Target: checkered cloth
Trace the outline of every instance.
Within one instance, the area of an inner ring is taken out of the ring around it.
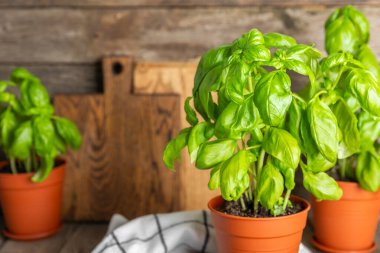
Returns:
[[[166,214],[155,214],[145,216],[129,221],[122,216],[117,214],[112,217],[107,234],[97,247],[91,253],[193,253],[197,252],[210,253],[217,253],[214,228],[211,222],[209,211],[187,211],[185,212],[178,212]],[[299,252],[306,253],[312,252],[301,244]]]

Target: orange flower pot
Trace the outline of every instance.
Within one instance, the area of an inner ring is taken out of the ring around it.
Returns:
[[[374,239],[376,231],[380,206],[380,191],[374,193],[361,189],[357,183],[347,182],[337,182],[343,191],[343,195],[340,201],[318,201],[312,196],[312,205],[314,224],[314,237],[313,242],[316,247],[326,252],[372,252],[375,248]]]
[[[299,246],[302,238],[303,229],[306,225],[307,215],[310,208],[309,203],[301,198],[295,196],[291,196],[291,200],[295,202],[302,202],[306,208],[300,212],[292,215],[269,218],[253,218],[241,217],[225,214],[216,210],[224,201],[221,196],[217,196],[209,201],[208,206],[211,211],[212,220],[215,228],[218,251],[220,253],[256,253],[260,252],[283,253],[298,253]]]
[[[61,205],[65,163],[63,162],[53,170],[49,177],[44,181],[40,183],[34,183],[30,180],[34,173],[24,173],[15,175],[6,173],[0,173],[0,200],[5,220],[6,229],[3,233],[8,237],[19,240],[32,240],[47,237],[57,232],[61,225]],[[4,167],[8,163],[0,163],[0,168]]]

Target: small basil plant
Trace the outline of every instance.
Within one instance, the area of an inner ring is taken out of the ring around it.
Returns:
[[[175,160],[180,158],[180,152],[187,146],[190,158],[197,168],[202,170],[211,169],[209,185],[210,190],[220,189],[223,198],[228,201],[240,201],[242,208],[247,209],[246,203],[252,203],[253,212],[257,213],[260,206],[266,208],[274,216],[284,214],[287,206],[291,204],[289,197],[295,186],[295,173],[300,164],[302,169],[306,188],[320,199],[339,199],[342,193],[336,182],[323,171],[318,171],[318,163],[333,163],[335,144],[330,144],[330,135],[338,136],[336,121],[331,110],[319,97],[322,93],[317,94],[316,75],[321,53],[311,45],[298,44],[292,37],[277,33],[262,34],[259,30],[253,29],[230,44],[211,49],[202,56],[196,71],[192,96],[186,99],[184,107],[187,121],[191,126],[182,130],[178,135],[168,143],[164,151],[163,159],[167,167],[174,169]],[[291,71],[306,76],[311,88],[308,92],[314,96],[309,102],[291,91],[292,78],[287,74]],[[313,150],[311,163],[301,161]]]
[[[59,155],[66,152],[67,145],[75,149],[80,147],[82,141],[80,133],[75,124],[68,119],[56,116],[47,91],[39,79],[24,68],[17,68],[12,71],[9,80],[0,82],[0,100],[1,104],[0,125],[0,144],[2,149],[8,158],[10,167],[13,174],[24,172],[33,172],[32,182],[41,182],[47,178],[55,164],[55,158]],[[14,93],[8,91],[17,89],[18,97]]]
[[[327,166],[317,165],[326,169],[337,163],[338,173],[341,180],[348,180],[358,182],[363,189],[374,192],[378,191],[380,186],[380,160],[378,140],[380,136],[380,89],[379,76],[380,70],[378,62],[368,43],[370,34],[368,21],[364,15],[352,6],[346,6],[333,12],[326,22],[325,47],[329,55],[320,62],[319,74],[317,76],[317,85],[321,95],[319,100],[332,111],[335,118],[326,129],[326,147],[334,147],[328,153],[332,156],[327,160],[332,164],[323,163]],[[337,135],[332,134],[332,129],[337,129]]]

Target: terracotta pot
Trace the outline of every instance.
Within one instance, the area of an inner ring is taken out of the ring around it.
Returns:
[[[380,208],[380,191],[374,193],[361,189],[357,183],[345,182],[337,182],[343,191],[343,195],[340,201],[318,201],[312,196],[312,205],[314,224],[314,243],[316,247],[328,252],[371,252],[375,247],[374,241]]]
[[[40,183],[34,183],[30,180],[34,173],[24,173],[15,175],[6,173],[0,173],[0,199],[1,205],[5,219],[6,228],[5,235],[13,239],[26,240],[33,240],[49,236],[57,232],[61,225],[61,209],[63,182],[65,162],[61,161],[59,166],[53,169],[49,177],[44,181]],[[0,168],[4,167],[8,163],[0,163]]]
[[[307,216],[310,206],[308,202],[296,196],[291,196],[291,200],[295,202],[301,202],[306,209],[296,214],[285,216],[269,218],[254,218],[240,217],[226,214],[215,210],[222,205],[224,201],[221,196],[217,196],[209,201],[208,206],[211,211],[212,220],[215,228],[218,252],[223,253],[256,253],[260,252],[283,253],[298,253],[298,249],[302,238],[302,232],[306,225]]]

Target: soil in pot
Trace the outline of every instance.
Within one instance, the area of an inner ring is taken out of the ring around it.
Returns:
[[[223,213],[236,216],[245,217],[263,218],[274,217],[268,210],[260,205],[259,205],[257,213],[253,213],[253,202],[251,201],[245,201],[246,209],[244,210],[241,205],[238,201],[225,201],[222,206],[220,206],[217,210]],[[285,213],[277,216],[276,217],[284,216],[288,215],[295,214],[301,211],[306,208],[299,202],[294,202],[296,203],[292,203],[292,206],[288,206],[285,211]]]

